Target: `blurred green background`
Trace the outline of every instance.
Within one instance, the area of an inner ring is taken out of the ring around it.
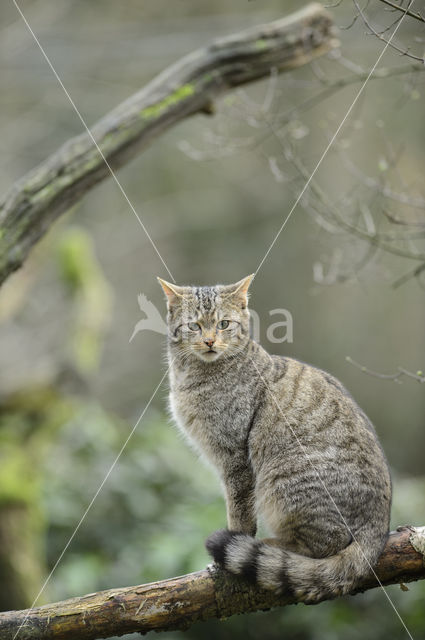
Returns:
[[[30,606],[164,373],[165,338],[162,334],[143,330],[128,342],[141,316],[136,296],[142,292],[163,314],[165,305],[155,276],[169,277],[120,192],[110,179],[96,188],[54,226],[23,267],[0,291],[0,610]],[[256,269],[304,184],[284,150],[291,149],[311,171],[360,87],[352,83],[305,109],[304,103],[320,93],[326,82],[348,77],[374,64],[383,46],[358,19],[350,29],[341,31],[342,57],[328,56],[314,64],[229,94],[216,104],[215,117],[195,116],[175,127],[119,172],[119,179],[178,283],[208,284],[235,281]],[[345,361],[348,356],[375,371],[391,373],[400,365],[413,373],[424,368],[424,280],[412,278],[396,289],[391,285],[416,263],[378,250],[372,253],[368,244],[326,223],[314,211],[314,195],[299,204],[252,285],[251,305],[260,317],[261,342],[268,350],[302,359],[339,376],[373,421],[390,461],[394,482],[393,524],[425,524],[424,386],[409,377],[396,382],[369,376]],[[202,568],[209,562],[202,543],[209,532],[225,524],[225,512],[218,482],[180,439],[166,412],[167,390],[163,383],[40,598],[39,604],[102,589],[156,580]],[[281,17],[300,6],[298,2],[253,2],[138,1],[26,0],[19,3],[88,125],[142,86],[171,62],[214,38]],[[393,193],[407,193],[423,204],[424,74],[413,72],[370,82],[317,175],[317,181],[343,214],[367,205],[364,222],[390,234],[400,226],[388,224],[384,211],[415,224],[415,237],[395,243],[412,251],[423,250],[424,207],[403,204]],[[11,2],[1,5],[1,192],[80,130],[82,125]],[[302,640],[407,638],[406,632],[380,589],[316,607],[299,606],[197,625],[184,634],[190,638],[291,638]],[[407,593],[394,586],[387,589],[415,639],[425,638],[425,584],[411,584]],[[278,319],[268,313],[277,307],[290,311],[294,321],[293,343],[269,344],[266,329]],[[400,44],[422,42],[421,24],[406,20],[397,36]],[[338,25],[349,26],[356,11],[349,1],[332,10]],[[370,14],[375,24],[387,27],[395,17],[376,5]],[[389,49],[379,65],[391,68],[408,62]],[[277,137],[275,122],[292,108],[293,116]]]

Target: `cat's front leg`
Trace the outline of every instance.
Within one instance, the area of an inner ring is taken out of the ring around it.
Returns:
[[[241,532],[254,536],[256,533],[256,516],[255,509],[254,480],[251,471],[247,468],[241,469],[236,466],[224,476],[224,481],[227,515],[227,525],[229,530]]]

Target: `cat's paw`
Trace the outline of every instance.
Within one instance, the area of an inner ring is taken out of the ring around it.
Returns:
[[[220,529],[211,534],[206,540],[205,545],[208,552],[216,563],[225,566],[225,555],[226,549],[228,545],[236,535],[240,534],[240,532],[228,530],[229,529]]]

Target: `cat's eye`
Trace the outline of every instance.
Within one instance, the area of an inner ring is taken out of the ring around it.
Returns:
[[[189,324],[188,322],[188,328],[192,331],[199,331],[201,328],[199,324],[194,322],[190,322]]]
[[[219,330],[223,330],[228,328],[230,323],[230,321],[228,320],[222,320],[217,323],[217,327]]]

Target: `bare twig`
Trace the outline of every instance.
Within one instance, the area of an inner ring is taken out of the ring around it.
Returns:
[[[418,371],[415,373],[407,370],[401,367],[397,367],[397,372],[390,374],[386,374],[374,371],[359,363],[355,361],[348,355],[345,360],[359,369],[363,372],[371,376],[382,379],[387,380],[392,380],[395,382],[400,382],[400,378],[405,376],[413,379],[421,383],[425,383],[425,377],[422,371]]]
[[[401,6],[394,3],[389,0],[381,0],[379,1],[391,7],[396,10],[401,11],[401,12],[422,22],[425,23],[425,18],[418,12],[414,12],[410,10],[406,10]]]
[[[384,197],[404,205],[419,209],[425,209],[425,198],[420,195],[412,195],[408,193],[395,191],[387,185],[382,183],[377,179],[367,175],[351,160],[348,155],[340,150],[341,157],[345,165],[362,184],[368,188],[375,190],[380,193]]]
[[[420,252],[409,250],[402,247],[396,246],[392,243],[382,238],[379,232],[371,232],[351,222],[341,215],[339,209],[330,199],[324,191],[315,180],[311,180],[309,186],[310,190],[314,193],[315,197],[314,207],[320,207],[320,214],[336,225],[352,234],[389,253],[421,262],[425,262],[425,254]],[[310,177],[310,173],[304,165],[300,158],[294,155],[291,150],[284,146],[280,138],[278,138],[282,146],[286,157],[298,170],[305,180]],[[309,201],[310,207],[313,206]]]
[[[393,49],[399,52],[402,56],[406,56],[413,59],[424,63],[424,58],[415,55],[410,53],[408,49],[402,49],[392,42],[388,40],[379,32],[372,26],[364,11],[360,6],[358,0],[352,0],[357,10],[363,21],[373,35],[374,35],[379,39],[390,46]],[[400,21],[409,9],[399,8],[402,13],[396,20],[394,24]],[[410,8],[411,1],[409,5]]]
[[[425,271],[425,262],[413,269],[409,271],[395,281],[393,282],[392,286],[394,289],[399,287],[404,284],[409,280],[413,278],[418,278],[419,275]]]
[[[242,138],[232,138],[213,135],[208,131],[208,142],[214,144],[214,148],[206,151],[195,148],[184,140],[180,142],[179,146],[182,152],[192,159],[198,161],[205,161],[235,155],[257,147],[274,134],[269,125],[265,131],[262,127],[260,132],[250,137]],[[354,71],[353,75],[326,82],[325,77],[321,78],[322,89],[297,105],[287,110],[283,113],[275,113],[271,112],[268,116],[268,120],[272,122],[274,127],[281,129],[305,112],[313,108],[345,87],[364,81],[370,73],[363,70],[355,70],[353,65],[350,70]],[[392,77],[401,76],[411,73],[425,73],[425,67],[416,63],[409,63],[403,65],[378,69],[370,76],[370,80],[386,79]],[[247,112],[247,102],[244,103],[244,113],[233,104],[231,108],[235,111],[237,119],[243,116],[247,124],[255,123],[255,127],[266,124],[264,109],[252,101],[248,106],[248,117]],[[390,191],[387,196],[406,202],[406,194],[394,194]],[[413,206],[425,206],[425,200],[419,198],[411,200]],[[341,61],[339,56],[336,60]]]
[[[388,220],[392,223],[397,225],[406,226],[412,226],[425,227],[425,220],[421,221],[416,221],[403,219],[394,215],[387,209],[383,209],[383,213]],[[417,206],[412,204],[411,206]],[[425,206],[425,200],[424,203]]]

